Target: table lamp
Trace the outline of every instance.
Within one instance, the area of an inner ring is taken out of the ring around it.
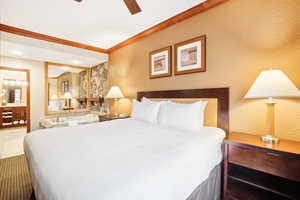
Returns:
[[[124,97],[119,87],[117,86],[112,86],[109,91],[107,95],[106,94],[106,98],[110,99],[114,99],[115,103],[114,104],[114,116],[117,117],[119,116],[116,111],[116,104],[117,104],[119,99]]]
[[[71,104],[72,94],[70,92],[66,92],[64,95],[64,97],[67,101],[68,110],[70,111],[72,108],[71,109]]]
[[[262,136],[262,140],[268,142],[277,142],[278,138],[275,137],[274,124],[275,119],[274,116],[274,111],[275,103],[273,98],[300,98],[300,91],[286,75],[280,70],[267,70],[262,72],[261,72],[249,90],[245,96],[245,98],[267,98],[266,102],[268,109],[268,120],[270,133],[266,136]]]

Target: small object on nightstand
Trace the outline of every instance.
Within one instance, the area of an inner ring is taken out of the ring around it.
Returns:
[[[276,143],[280,140],[279,139],[274,137],[271,135],[264,135],[266,136],[261,136],[261,140],[264,142],[269,143]]]
[[[296,200],[300,199],[300,142],[285,140],[282,139],[279,143],[266,143],[261,140],[260,136],[242,133],[230,133],[228,137],[225,140],[224,172],[223,197],[224,200],[234,199],[241,200]]]

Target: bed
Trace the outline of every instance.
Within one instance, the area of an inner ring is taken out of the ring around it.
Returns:
[[[77,200],[81,199],[118,200],[201,200],[220,200],[221,180],[222,142],[228,131],[229,118],[228,114],[229,106],[229,88],[224,88],[210,89],[181,90],[165,91],[139,92],[136,99],[147,97],[153,99],[167,99],[188,101],[202,98],[214,100],[215,104],[215,117],[209,117],[205,123],[211,126],[204,126],[199,133],[162,127],[129,118],[79,126],[48,129],[36,131],[26,136],[24,147],[29,166],[36,199],[41,200]],[[208,109],[207,114],[213,116]]]

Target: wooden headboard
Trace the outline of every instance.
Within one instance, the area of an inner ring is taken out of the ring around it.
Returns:
[[[154,91],[146,91],[138,92],[137,95],[137,100],[141,100],[143,98],[141,97],[152,98],[163,98],[170,99],[174,98],[175,99],[182,98],[186,99],[191,98],[210,98],[217,99],[217,127],[222,129],[226,132],[227,136],[229,132],[229,88],[212,88],[210,89],[198,89],[176,90]]]

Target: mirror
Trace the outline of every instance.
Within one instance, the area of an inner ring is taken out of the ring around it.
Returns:
[[[7,103],[20,104],[21,102],[21,89],[23,88],[18,88],[8,87],[7,89],[6,87],[7,97],[6,101]]]
[[[46,79],[47,103],[46,113],[50,114],[53,113],[61,112],[82,111],[86,111],[87,107],[87,103],[88,87],[89,68],[66,65],[56,64],[46,64],[45,67],[46,75]]]
[[[3,106],[17,106],[26,105],[27,95],[27,85],[28,85],[27,81],[26,72],[17,71],[1,70],[0,71],[0,77],[1,81],[0,86],[0,104]]]

